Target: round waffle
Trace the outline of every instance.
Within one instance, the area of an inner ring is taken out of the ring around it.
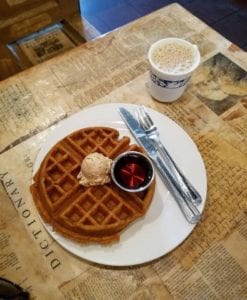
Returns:
[[[67,136],[57,143],[47,154],[34,178],[34,182],[31,186],[31,191],[33,198],[38,210],[44,221],[51,225],[55,231],[69,238],[82,243],[86,243],[95,242],[105,244],[119,240],[119,233],[129,224],[145,214],[152,200],[154,192],[155,180],[146,191],[138,193],[127,193],[117,187],[112,181],[108,184],[100,186],[84,187],[80,185],[77,176],[80,170],[82,160],[89,154],[95,152],[101,153],[105,156],[113,159],[122,152],[129,151],[138,151],[143,152],[142,148],[137,145],[130,145],[130,140],[127,136],[119,139],[119,132],[113,128],[103,127],[91,127],[78,130]]]

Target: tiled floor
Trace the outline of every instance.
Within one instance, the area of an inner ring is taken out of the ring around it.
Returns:
[[[177,0],[176,2],[180,4],[190,11],[196,16],[208,24],[228,39],[247,51],[247,0]],[[105,33],[160,8],[174,2],[175,1],[170,0],[91,0],[81,0],[81,14],[101,33]]]

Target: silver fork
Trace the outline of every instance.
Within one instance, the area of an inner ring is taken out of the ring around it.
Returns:
[[[159,135],[157,128],[149,115],[146,110],[144,106],[137,107],[137,114],[140,125],[144,130],[148,136],[153,142],[167,166],[168,173],[173,183],[180,192],[182,196],[188,200],[192,201],[193,204],[198,205],[202,202],[202,198],[198,192],[181,171],[161,141]]]

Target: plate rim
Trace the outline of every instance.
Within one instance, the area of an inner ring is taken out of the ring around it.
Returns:
[[[38,213],[38,215],[43,225],[47,231],[56,242],[70,253],[71,253],[84,260],[89,262],[94,263],[101,265],[120,267],[131,266],[139,265],[151,262],[167,254],[172,251],[184,242],[184,241],[193,231],[197,224],[191,224],[191,229],[185,237],[178,243],[167,251],[162,254],[156,256],[146,260],[136,260],[136,262],[126,263],[114,262],[104,262],[104,259],[92,259],[71,251],[70,244],[74,244],[78,246],[78,243],[68,239],[62,236],[58,233],[54,231],[50,225],[45,223],[39,213],[35,205],[34,205]],[[37,171],[42,161],[47,153],[51,148],[47,149],[45,154],[43,153],[45,146],[51,144],[53,139],[56,135],[63,127],[65,125],[82,114],[86,114],[87,112],[97,108],[109,106],[115,109],[120,106],[133,109],[138,106],[138,104],[126,103],[120,103],[105,103],[92,105],[88,106],[56,124],[55,128],[47,137],[43,144],[42,144],[34,163],[33,167],[32,176]],[[152,108],[146,107],[148,112],[160,115],[160,117],[164,118],[170,122],[174,125],[185,134],[186,137],[194,147],[197,152],[201,161],[204,171],[204,188],[203,202],[199,209],[202,213],[206,205],[207,188],[207,175],[205,165],[203,159],[199,150],[197,146],[193,140],[187,132],[173,120],[167,116],[163,114]],[[72,129],[71,131],[67,131],[63,132],[62,137],[56,137],[56,141],[52,143],[54,145],[60,140],[76,129]],[[126,132],[128,132],[128,136],[132,137],[132,140],[136,141],[135,140],[125,124]],[[79,244],[80,249],[88,245]],[[128,230],[129,226],[137,222],[133,222],[125,229]],[[124,123],[121,119],[119,114],[119,120]],[[119,130],[117,127],[112,127],[115,128]],[[68,245],[64,244],[65,241]],[[85,128],[83,126],[79,128]],[[119,244],[121,241],[121,236],[120,239]]]

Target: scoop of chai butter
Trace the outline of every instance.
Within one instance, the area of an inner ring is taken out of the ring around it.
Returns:
[[[99,185],[103,185],[109,182],[110,182],[110,172],[112,161],[112,160],[106,157],[103,154],[95,152],[86,156],[82,162],[81,166],[81,170],[78,175],[77,178],[79,179],[79,183],[84,186],[88,187],[89,186]]]

